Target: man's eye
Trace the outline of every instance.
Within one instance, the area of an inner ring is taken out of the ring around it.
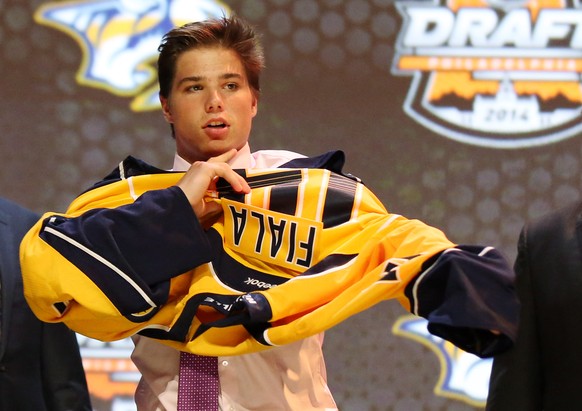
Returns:
[[[188,87],[188,90],[193,91],[198,91],[202,90],[202,86],[198,85],[193,85]]]
[[[239,86],[235,83],[227,83],[226,86],[227,89],[230,90],[236,90],[238,87]]]

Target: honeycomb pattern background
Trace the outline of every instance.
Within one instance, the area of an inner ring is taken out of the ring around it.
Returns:
[[[347,170],[361,177],[392,212],[419,219],[444,230],[456,243],[487,243],[500,248],[512,262],[515,257],[518,234],[523,224],[547,211],[580,198],[582,150],[578,136],[556,144],[536,148],[513,150],[480,148],[453,142],[422,128],[403,113],[402,107],[410,79],[389,74],[400,22],[392,0],[244,0],[223,2],[255,24],[263,34],[268,67],[262,79],[263,95],[251,142],[254,149],[284,148],[310,155],[337,148],[347,152]],[[41,213],[46,210],[63,211],[74,196],[110,171],[124,157],[131,154],[160,167],[171,167],[174,144],[160,112],[131,112],[128,99],[79,84],[75,79],[83,56],[74,39],[54,29],[34,23],[33,14],[43,2],[34,0],[0,0],[0,73],[2,93],[0,115],[0,194]],[[437,356],[419,343],[391,334],[392,323],[406,312],[395,302],[384,302],[327,332],[325,346],[331,387],[342,410],[439,411],[477,410],[481,408],[433,394],[440,371]]]

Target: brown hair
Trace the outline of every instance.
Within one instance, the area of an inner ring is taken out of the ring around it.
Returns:
[[[245,70],[253,94],[258,98],[260,93],[259,78],[264,65],[264,54],[259,39],[252,26],[245,21],[235,16],[190,23],[171,30],[164,36],[158,49],[160,53],[158,59],[158,78],[160,89],[160,95],[167,98],[170,93],[175,74],[177,58],[184,52],[194,48],[218,46],[234,50],[240,58]]]

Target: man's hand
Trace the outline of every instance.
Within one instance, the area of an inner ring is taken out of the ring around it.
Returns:
[[[180,179],[176,185],[182,189],[191,204],[196,215],[203,226],[207,229],[221,212],[221,206],[213,201],[205,201],[204,197],[206,196],[208,191],[215,191],[217,178],[222,178],[228,182],[232,187],[234,191],[245,194],[250,192],[250,188],[246,181],[226,163],[235,156],[237,152],[236,148],[229,151],[219,156],[211,158],[207,162],[200,161],[194,162],[184,176]]]

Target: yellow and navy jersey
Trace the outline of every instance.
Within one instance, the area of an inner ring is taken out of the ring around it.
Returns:
[[[179,349],[205,355],[231,355],[253,352],[295,341],[325,330],[383,300],[397,299],[408,311],[428,319],[430,331],[479,356],[489,356],[507,347],[515,337],[517,302],[513,287],[514,275],[501,254],[492,247],[455,245],[438,229],[387,211],[373,193],[358,179],[342,172],[343,156],[342,152],[331,152],[316,158],[297,159],[277,169],[239,170],[253,190],[248,194],[236,194],[222,181],[206,200],[221,203],[223,213],[209,229],[202,228],[183,192],[175,185],[184,173],[162,171],[130,157],[102,181],[76,198],[65,213],[46,213],[21,243],[21,258],[25,295],[34,313],[45,322],[63,322],[76,332],[101,340],[115,340],[139,333]]]

